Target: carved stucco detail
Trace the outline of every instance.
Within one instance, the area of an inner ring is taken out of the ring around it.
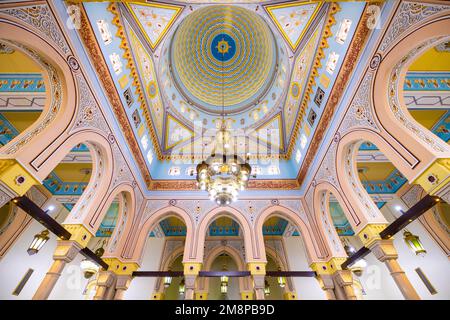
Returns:
[[[371,198],[363,188],[359,178],[358,172],[356,170],[355,161],[354,157],[355,149],[359,149],[361,142],[355,142],[348,146],[345,151],[345,158],[344,165],[345,175],[354,191],[360,202],[364,207],[364,209],[368,215],[370,217],[375,219],[380,218],[382,221],[382,215],[380,211],[376,206]]]
[[[40,34],[44,34],[47,38],[56,44],[61,50],[66,55],[70,53],[70,50],[51,12],[51,11],[47,5],[37,5],[35,4],[31,6],[30,5],[26,6],[0,10],[0,12],[5,14],[10,15],[24,22],[33,28],[38,30]]]
[[[47,196],[36,187],[32,186],[28,192],[27,191],[26,196],[29,198],[36,204],[40,207],[42,207],[47,200]],[[0,229],[0,235],[8,229],[8,228],[14,220],[17,214],[18,208],[18,207],[14,205],[12,209],[12,211],[7,219],[7,220]],[[0,193],[1,195],[2,191],[0,188]]]
[[[374,129],[379,132],[379,129],[374,119],[373,112],[371,105],[369,92],[371,92],[371,83],[373,80],[373,73],[368,72],[363,79],[359,88],[353,99],[351,104],[345,115],[344,119],[341,124],[338,131],[342,137],[343,136],[357,127],[364,127]]]
[[[55,118],[61,106],[63,99],[63,93],[60,80],[54,67],[46,61],[36,52],[16,42],[7,42],[12,45],[18,47],[37,63],[42,69],[46,70],[50,84],[50,87],[45,89],[50,91],[50,95],[52,98],[50,102],[50,106],[46,111],[44,118],[40,121],[39,125],[35,127],[30,131],[29,131],[19,139],[15,139],[7,145],[6,154],[13,154],[28,143],[31,139],[43,131]]]
[[[98,186],[102,178],[103,178],[105,169],[103,155],[100,149],[93,144],[87,143],[87,145],[92,151],[93,156],[92,158],[93,166],[93,170],[91,174],[91,179],[86,190],[84,192],[79,201],[76,205],[74,209],[71,213],[71,219],[78,220],[87,215],[86,209],[94,196],[98,190]]]
[[[450,6],[431,4],[425,4],[417,2],[409,2],[404,1],[400,5],[394,18],[379,48],[380,51],[385,52],[390,48],[403,33],[409,29],[413,30],[418,23],[428,17],[441,11],[450,9]]]
[[[78,84],[79,92],[78,96],[79,106],[77,109],[76,119],[72,128],[71,133],[82,128],[94,128],[98,129],[108,135],[110,132],[108,125],[93,96],[91,90],[88,85],[83,75],[77,73],[76,80]]]
[[[338,238],[336,230],[335,232],[335,227],[332,221],[329,220],[329,191],[323,191],[320,195],[320,219],[323,227],[329,240],[329,243],[333,246],[336,253],[340,254],[344,254],[340,240]]]
[[[128,210],[128,206],[127,197],[122,194],[121,193],[122,201],[122,210],[119,214],[120,218],[117,222],[114,235],[110,242],[110,244],[108,248],[108,252],[110,253],[114,252],[125,228],[128,218],[129,214]]]
[[[398,121],[418,138],[434,150],[440,152],[448,151],[448,145],[429,131],[419,126],[414,122],[409,120],[409,119],[405,114],[406,107],[401,106],[399,99],[399,89],[403,88],[403,83],[400,83],[400,74],[406,64],[420,53],[424,49],[439,41],[439,39],[431,39],[418,46],[401,59],[401,60],[393,69],[391,73],[388,87],[389,97],[389,106]]]
[[[417,203],[420,199],[422,194],[423,194],[424,190],[420,185],[413,185],[410,189],[401,196],[401,198],[406,205],[410,208]]]

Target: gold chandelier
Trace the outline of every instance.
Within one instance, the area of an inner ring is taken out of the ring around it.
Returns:
[[[251,171],[251,166],[236,155],[229,157],[225,154],[213,154],[204,161],[197,165],[197,182],[200,189],[208,192],[210,199],[221,206],[229,205],[231,202],[236,201],[239,191],[243,190],[247,187],[249,178]]]

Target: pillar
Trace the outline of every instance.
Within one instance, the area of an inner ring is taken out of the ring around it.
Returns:
[[[137,270],[139,266],[136,262],[128,261],[123,261],[117,258],[113,257],[103,257],[104,262],[108,264],[108,270],[102,273],[103,277],[104,284],[102,289],[100,291],[100,282],[96,283],[99,287],[98,292],[99,294],[94,297],[94,300],[122,300],[125,292],[128,289],[132,279],[133,272]]]
[[[336,297],[334,291],[334,282],[331,275],[323,274],[316,277],[322,290],[325,292],[325,296],[327,300],[336,300]]]
[[[116,286],[116,290],[114,296],[114,300],[123,300],[123,295],[124,297],[125,292],[129,287],[131,283],[132,278],[131,275],[119,275],[118,277],[117,275]]]
[[[69,240],[63,241],[59,240],[53,256],[54,261],[52,265],[38,288],[32,299],[35,300],[44,300],[48,299],[66,264],[70,262],[75,258],[78,253],[82,248],[77,242]]]
[[[185,291],[185,300],[194,300],[195,294],[195,290],[196,280],[200,270],[201,270],[202,263],[196,262],[183,262],[184,268]]]
[[[338,289],[340,289],[339,284],[336,282],[334,274],[338,271],[341,271],[341,265],[346,259],[346,257],[334,257],[327,261],[322,261],[314,262],[309,266],[316,273],[316,277],[322,290],[324,290],[327,300],[337,300],[346,299],[342,295]]]
[[[265,300],[265,291],[264,293],[265,285],[265,279],[266,269],[265,271],[266,262],[251,262],[249,263],[248,264],[248,269],[250,272],[253,280],[254,290],[256,300]]]
[[[108,293],[110,289],[114,284],[116,279],[116,275],[113,272],[109,271],[100,271],[97,278],[97,290],[93,300],[108,300]]]
[[[387,267],[390,273],[396,284],[400,290],[405,299],[410,300],[421,300],[415,289],[412,285],[405,273],[399,264],[397,260],[398,256],[397,252],[393,244],[393,239],[387,240],[378,240],[372,243],[370,247],[369,247],[380,262],[383,262]]]
[[[349,270],[339,270],[334,273],[334,279],[337,284],[343,289],[345,295],[345,299],[348,300],[357,300],[356,293],[355,295],[353,284],[353,279],[352,272]]]

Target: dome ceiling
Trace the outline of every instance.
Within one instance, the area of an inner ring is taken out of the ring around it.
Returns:
[[[258,103],[273,82],[278,62],[277,48],[273,34],[265,21],[252,11],[237,6],[208,6],[200,9],[187,16],[179,26],[168,45],[170,45],[170,64],[173,77],[183,95],[188,102],[209,113],[221,113],[224,104],[226,114],[232,114],[244,111],[250,106]]]
[[[222,107],[225,115],[225,125],[232,134],[230,152],[249,154],[257,181],[271,181],[271,187],[296,188],[300,169],[312,144],[317,148],[319,142],[313,139],[320,125],[321,117],[365,7],[364,3],[334,3],[295,1],[276,3],[269,1],[242,1],[238,4],[214,5],[209,3],[155,2],[136,1],[124,3],[83,3],[84,8],[107,66],[121,98],[130,128],[124,135],[141,149],[147,168],[140,168],[148,181],[155,181],[153,188],[171,186],[170,180],[182,181],[175,188],[195,188],[195,165],[214,148],[217,131],[222,122]]]

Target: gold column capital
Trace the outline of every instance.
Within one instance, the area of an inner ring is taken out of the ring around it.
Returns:
[[[202,267],[202,263],[200,262],[183,262],[184,270],[184,274],[185,276],[189,275],[193,275],[197,276],[199,273]]]
[[[208,296],[208,292],[195,292],[195,300],[207,300]]]
[[[250,262],[248,263],[247,264],[248,270],[250,271],[251,275],[261,275],[265,276],[266,272],[266,262]]]
[[[156,292],[152,294],[151,300],[164,300],[165,294],[162,292]]]
[[[412,183],[421,185],[424,190],[431,195],[435,195],[436,193],[450,182],[450,158],[442,158],[436,160],[415,179]]]
[[[368,224],[358,232],[358,236],[361,240],[364,246],[367,247],[371,246],[375,241],[381,240],[379,233],[384,230],[387,226],[387,224],[379,223],[381,224]]]
[[[341,270],[341,264],[348,258],[344,257],[334,257],[327,261],[325,261],[313,262],[310,266],[311,269],[316,272],[317,275],[331,275],[335,273],[336,271]]]
[[[67,231],[71,233],[71,237],[70,240],[76,242],[83,247],[86,247],[93,235],[83,224],[63,224],[63,226]]]
[[[239,294],[241,294],[241,300],[253,300],[254,293],[252,292],[254,291],[243,291]]]
[[[283,295],[284,300],[298,300],[297,293],[295,292],[285,292]]]
[[[14,159],[0,159],[0,181],[8,187],[19,196],[23,196],[33,185],[39,185],[40,181],[34,177],[31,173],[16,160]]]
[[[109,266],[108,271],[110,271],[116,274],[117,275],[127,275],[131,276],[133,272],[138,270],[139,266],[136,262],[124,262],[117,258],[103,258],[103,259],[108,265]]]

